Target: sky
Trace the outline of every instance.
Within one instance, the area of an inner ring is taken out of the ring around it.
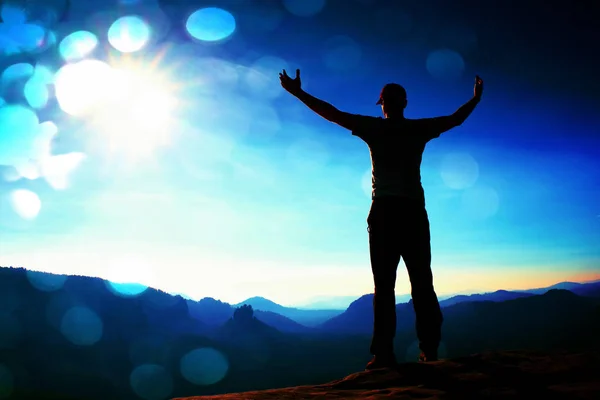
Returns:
[[[136,0],[84,1],[11,1],[0,8],[0,264],[39,271],[100,277],[116,282],[135,282],[193,298],[213,297],[233,304],[258,295],[285,305],[303,305],[318,297],[359,296],[373,291],[366,220],[370,205],[370,159],[367,145],[344,129],[319,117],[279,86],[279,71],[301,69],[303,89],[344,111],[381,117],[381,109],[375,105],[381,87],[390,81],[402,84],[408,92],[407,118],[449,115],[472,97],[475,74],[485,79],[482,101],[464,124],[429,142],[423,155],[422,180],[431,227],[434,284],[438,295],[542,287],[562,281],[600,280],[600,124],[597,118],[599,81],[592,74],[599,69],[597,27],[593,14],[563,2],[543,9],[537,3],[424,1],[419,3],[360,0],[261,0],[181,1]],[[397,295],[411,292],[402,260],[396,286]],[[528,24],[533,11],[537,25]]]

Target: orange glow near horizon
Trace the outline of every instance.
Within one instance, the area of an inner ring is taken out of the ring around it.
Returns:
[[[128,282],[139,276],[139,283],[171,293],[184,294],[193,299],[211,297],[234,304],[255,296],[264,297],[283,305],[299,305],[321,296],[359,296],[373,292],[372,276],[366,259],[345,265],[307,263],[301,266],[298,262],[283,267],[281,262],[264,260],[248,260],[242,265],[232,258],[203,258],[201,250],[188,252],[179,249],[177,258],[170,257],[166,251],[156,251],[145,253],[118,250],[110,247],[81,249],[75,252],[50,249],[33,253],[22,252],[0,256],[0,265],[18,267],[59,274],[93,276],[119,282]],[[484,269],[472,267],[455,268],[449,265],[441,267],[434,266],[434,285],[438,295],[443,296],[468,292],[491,292],[499,290],[523,290],[547,287],[562,282],[585,282],[600,280],[600,271],[568,269],[559,265],[543,269],[538,266]],[[396,295],[410,294],[410,284],[402,261],[398,269]],[[201,265],[210,265],[210,280],[205,278],[207,269]],[[135,270],[126,269],[127,264],[135,265]],[[167,269],[160,267],[166,263],[171,266]]]

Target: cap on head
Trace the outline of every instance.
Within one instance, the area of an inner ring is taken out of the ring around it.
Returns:
[[[407,97],[406,90],[401,85],[394,83],[388,83],[382,88],[378,102],[375,104],[380,105],[386,99],[398,99],[405,100]]]

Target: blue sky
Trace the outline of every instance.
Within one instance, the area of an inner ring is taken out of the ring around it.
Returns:
[[[23,25],[18,10],[3,9],[2,106],[0,110],[0,264],[51,272],[97,276],[118,281],[134,281],[196,298],[210,296],[234,303],[257,294],[291,306],[321,296],[361,295],[372,291],[366,225],[370,201],[370,160],[367,146],[349,132],[318,117],[279,87],[278,70],[301,68],[304,89],[343,110],[368,115],[382,114],[375,102],[382,85],[393,80],[407,87],[409,118],[450,114],[471,97],[475,73],[485,80],[483,100],[463,125],[428,143],[423,157],[422,178],[431,225],[435,286],[439,294],[539,287],[565,280],[600,279],[600,156],[600,125],[592,111],[598,102],[580,87],[553,80],[562,64],[543,67],[533,80],[527,74],[539,60],[523,56],[520,74],[501,62],[511,51],[502,48],[481,21],[465,25],[466,15],[424,32],[428,17],[419,9],[395,7],[391,12],[406,23],[393,36],[377,30],[385,13],[369,2],[354,0],[348,16],[364,22],[359,28],[336,17],[337,3],[284,1],[269,8],[262,3],[222,1],[221,10],[205,10],[192,15],[199,7],[162,7],[159,1],[140,1],[130,6],[75,4],[67,20],[47,27],[54,37],[42,46],[33,27],[13,29],[21,37],[8,37],[6,24]],[[397,286],[397,294],[410,292],[402,261]],[[69,34],[84,31],[69,38],[80,46],[60,45]],[[431,40],[440,30],[447,41]],[[491,52],[498,60],[481,60]]]

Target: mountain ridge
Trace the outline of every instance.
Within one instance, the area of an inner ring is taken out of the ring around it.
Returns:
[[[256,310],[263,312],[268,312],[278,314],[290,319],[306,327],[315,327],[334,316],[339,314],[344,311],[327,309],[323,310],[307,310],[294,307],[286,307],[260,296],[255,296],[238,303],[231,306],[235,307],[239,307],[243,305],[251,305]]]
[[[163,294],[171,297],[169,301],[178,303],[179,299],[184,301],[190,314],[205,325],[213,326],[226,322],[232,315],[236,308],[246,304],[252,305],[258,319],[275,327],[285,332],[294,333],[307,333],[323,327],[329,321],[333,320],[346,312],[355,304],[360,304],[365,308],[364,312],[369,313],[370,304],[364,302],[365,296],[372,298],[372,294],[366,294],[354,299],[345,310],[317,310],[286,307],[261,296],[255,296],[238,303],[232,304],[210,297],[204,297],[198,300],[194,300],[178,295],[173,295],[158,289],[146,288],[141,295],[150,289],[150,297],[155,296],[154,292]],[[514,291],[501,289],[493,292],[468,294],[461,294],[440,300],[440,307],[445,308],[463,302],[477,302],[488,301],[497,302],[532,296],[545,293],[556,288],[561,288],[586,297],[600,298],[600,280],[585,282],[560,282],[544,288],[537,288],[519,291]],[[100,278],[75,275],[67,275],[33,271],[22,268],[0,267],[0,271],[5,270],[13,270],[51,280],[60,278],[68,282],[73,279],[78,281],[87,278],[96,285],[106,285],[113,292],[122,296],[109,281]],[[410,295],[408,301],[404,303],[397,303],[397,310],[399,304],[411,304]],[[164,302],[166,298],[161,300],[153,303]]]
[[[370,356],[368,351],[372,325],[372,295],[367,294],[355,300],[345,312],[329,321],[329,329],[316,328],[300,331],[282,326],[283,316],[243,306],[237,308],[213,298],[205,298],[198,302],[151,289],[133,294],[98,278],[53,276],[14,269],[0,269],[0,359],[14,377],[16,398],[50,399],[42,396],[26,397],[27,393],[41,393],[52,389],[63,398],[85,398],[89,400],[105,400],[109,398],[137,398],[130,380],[133,373],[144,391],[160,386],[175,396],[209,395],[327,382],[362,371]],[[440,357],[454,360],[488,350],[501,351],[515,349],[546,351],[557,349],[576,351],[597,348],[600,331],[600,302],[563,289],[553,289],[544,294],[498,302],[490,301],[461,302],[445,308]],[[398,358],[414,364],[418,355],[412,302],[397,304],[398,324],[394,347]],[[410,385],[423,383],[398,381],[399,388],[390,388],[390,393],[398,393]],[[360,389],[361,398],[384,394]],[[193,382],[209,379],[215,384],[200,386]],[[341,387],[331,386],[334,393]],[[408,369],[407,374],[417,374]]]

